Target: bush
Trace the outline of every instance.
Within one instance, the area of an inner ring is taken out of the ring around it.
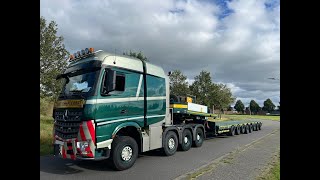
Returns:
[[[49,116],[53,115],[52,114],[53,107],[54,103],[52,99],[48,98],[41,98],[40,96],[40,115]]]

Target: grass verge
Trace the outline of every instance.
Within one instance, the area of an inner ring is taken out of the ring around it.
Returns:
[[[274,164],[272,164],[270,169],[260,177],[259,176],[258,180],[280,180],[280,156],[278,156],[275,162],[272,163]]]
[[[53,132],[53,118],[51,117],[40,115],[40,155],[48,155],[53,153],[52,141],[53,137],[52,130]]]

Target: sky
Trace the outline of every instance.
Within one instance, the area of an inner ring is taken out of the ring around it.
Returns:
[[[203,70],[210,71],[213,83],[224,83],[230,88],[234,96],[239,99],[247,106],[252,99],[262,106],[264,101],[269,97],[277,107],[280,99],[280,0],[153,0],[89,0],[40,0],[40,14],[48,21],[55,21],[58,25],[58,35],[64,36],[64,43],[68,51],[72,53],[87,47],[93,47],[98,50],[120,53],[132,51],[141,52],[154,64],[161,66],[167,72],[179,69],[188,77],[188,82],[192,83],[194,78]],[[273,80],[267,78],[277,78]]]

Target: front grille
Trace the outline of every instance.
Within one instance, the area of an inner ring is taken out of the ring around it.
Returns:
[[[81,121],[82,114],[82,109],[75,109],[69,110],[56,110],[54,114],[55,120],[55,135],[59,136],[60,138],[67,139],[77,138]]]

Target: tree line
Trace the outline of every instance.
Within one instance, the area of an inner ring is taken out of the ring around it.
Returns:
[[[257,114],[260,110],[267,111],[269,113],[275,110],[275,106],[271,100],[269,98],[265,100],[263,104],[263,107],[260,107],[258,103],[257,103],[253,100],[251,100],[249,104],[249,109],[247,110],[251,111],[252,114]],[[236,111],[243,114],[246,108],[245,107],[245,106],[241,100],[237,100],[235,105],[234,108]],[[280,105],[278,106],[278,110],[280,110]],[[278,103],[280,104],[280,102]],[[230,107],[229,108],[230,110]]]

